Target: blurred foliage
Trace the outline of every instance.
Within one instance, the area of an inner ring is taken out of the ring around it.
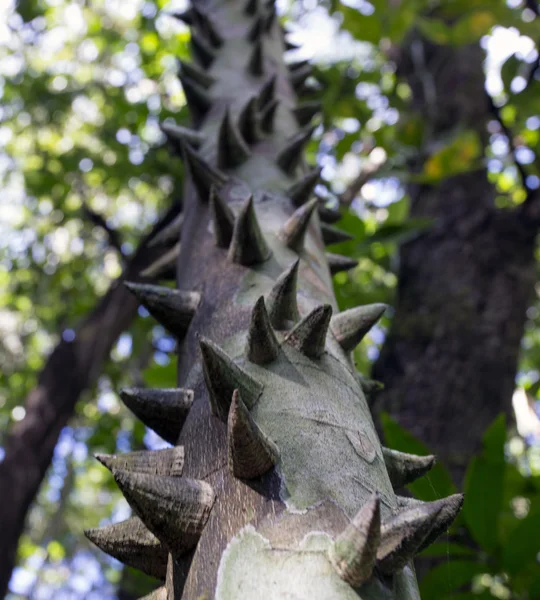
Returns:
[[[440,564],[428,572],[421,581],[422,600],[443,600],[453,598],[476,600],[492,598],[534,600],[540,592],[540,575],[538,567],[538,528],[540,524],[540,473],[533,470],[534,451],[527,450],[520,437],[508,437],[504,416],[500,416],[484,433],[482,454],[472,458],[467,469],[464,490],[466,500],[462,511],[445,536],[423,552],[422,556],[441,560]],[[444,466],[439,463],[428,475],[407,487],[416,498],[428,501],[436,500],[456,491]],[[429,454],[429,449],[403,429],[388,415],[383,415],[382,422],[386,444],[405,452]]]
[[[189,57],[187,28],[166,14],[168,9],[185,9],[182,0],[166,5],[165,0],[21,0],[17,2],[0,3],[0,306],[0,431],[4,435],[13,421],[24,419],[24,398],[36,382],[46,357],[60,338],[71,339],[74,327],[88,314],[132,254],[140,238],[179,194],[182,181],[182,164],[169,158],[158,124],[168,117],[187,124],[184,94],[176,77],[176,59]],[[413,178],[429,185],[486,163],[501,208],[511,209],[540,184],[538,154],[540,121],[538,53],[540,22],[524,0],[325,0],[285,0],[277,3],[283,21],[289,24],[292,39],[304,45],[295,58],[311,58],[322,90],[324,133],[308,147],[309,157],[323,166],[324,183],[316,190],[333,205],[356,176],[367,174],[349,210],[345,208],[339,226],[355,235],[353,241],[334,246],[332,251],[359,258],[359,267],[334,278],[340,308],[371,302],[394,302],[399,244],[430,228],[430,221],[409,218],[411,204],[406,192],[409,160],[419,155],[426,157],[424,169]],[[82,535],[82,529],[124,519],[129,511],[107,472],[90,457],[95,452],[113,452],[162,444],[126,411],[115,391],[133,383],[165,387],[175,384],[174,342],[141,311],[141,318],[119,340],[95,388],[84,394],[56,449],[55,457],[20,544],[20,562],[12,583],[13,598],[112,598],[122,575],[119,563],[94,550]],[[423,598],[465,598],[540,598],[540,580],[534,575],[533,532],[538,531],[538,455],[517,437],[506,438],[504,423],[499,421],[486,433],[484,454],[471,460],[467,480],[468,504],[449,536],[427,552],[445,559],[423,582]],[[486,84],[503,123],[490,122],[488,145],[484,148],[476,133],[459,128],[433,150],[423,117],[409,111],[410,88],[397,77],[393,51],[415,27],[436,44],[481,43],[486,50]],[[539,311],[536,300],[529,309],[518,382],[536,396],[540,387]],[[419,498],[434,500],[451,492],[454,488],[444,466],[438,464],[428,477],[409,486]],[[366,374],[381,348],[391,310],[355,352],[357,367]],[[389,446],[423,454],[429,450],[386,417],[383,422]],[[119,250],[111,246],[106,232],[88,218],[88,210],[100,216],[121,241]],[[457,592],[473,580],[473,594]],[[141,592],[140,574],[134,586]]]

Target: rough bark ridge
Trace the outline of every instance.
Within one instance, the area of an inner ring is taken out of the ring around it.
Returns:
[[[132,522],[90,534],[98,545],[129,563],[164,578],[167,583],[150,597],[173,599],[322,599],[409,600],[420,598],[411,559],[445,530],[459,510],[463,499],[458,495],[429,504],[395,496],[394,489],[428,471],[434,460],[383,450],[377,437],[359,375],[355,371],[349,353],[384,312],[384,305],[363,306],[332,316],[336,306],[323,240],[339,240],[342,232],[319,221],[317,200],[309,200],[318,175],[304,166],[302,152],[313,128],[299,129],[296,95],[301,94],[310,71],[306,64],[285,66],[282,56],[285,44],[272,2],[216,0],[197,4],[179,17],[191,25],[195,63],[181,66],[181,79],[199,134],[168,128],[169,135],[181,150],[189,174],[178,276],[179,291],[145,285],[131,289],[156,318],[181,338],[178,390],[131,390],[125,397],[144,422],[171,435],[170,418],[173,414],[181,455],[138,454],[133,457],[102,457],[137,516]],[[156,556],[158,545],[168,554],[167,570]],[[141,524],[150,531],[142,537]]]
[[[428,444],[451,469],[459,483],[470,457],[479,450],[482,433],[500,412],[509,413],[519,350],[527,308],[536,278],[534,252],[538,221],[530,212],[528,203],[517,210],[497,210],[494,204],[495,193],[484,168],[474,172],[452,177],[437,185],[411,186],[412,216],[434,220],[430,230],[401,247],[398,300],[390,332],[374,370],[374,377],[383,379],[385,386],[378,400],[406,428]],[[453,47],[437,46],[416,37],[403,50],[400,66],[401,74],[407,77],[413,91],[413,108],[424,120],[427,147],[435,148],[455,132],[456,124],[476,132],[483,145],[487,142],[487,121],[492,117],[484,89],[483,52],[479,46]],[[415,169],[423,170],[422,162]]]

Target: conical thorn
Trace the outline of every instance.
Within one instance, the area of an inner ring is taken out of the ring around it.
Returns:
[[[309,202],[299,207],[287,221],[280,232],[280,236],[287,247],[298,253],[302,251],[304,247],[305,236],[312,216],[318,203],[318,199],[314,199]]]
[[[204,338],[199,339],[202,356],[203,373],[210,400],[212,414],[226,423],[234,390],[239,389],[245,402],[251,407],[262,393],[263,386],[255,380],[235,363],[219,346]]]
[[[202,119],[208,111],[212,103],[212,101],[206,90],[196,82],[185,75],[179,75],[180,82],[181,82],[188,106],[195,119]]]
[[[287,270],[280,275],[274,284],[268,296],[267,304],[270,321],[274,328],[282,330],[291,328],[300,318],[297,303],[297,289],[298,273],[300,260],[296,259]]]
[[[104,552],[126,565],[139,570],[153,577],[164,580],[166,575],[168,558],[168,551],[154,535],[147,528],[138,517],[133,517],[127,520],[107,526],[85,530],[85,536],[94,544]]]
[[[319,101],[307,101],[297,105],[293,110],[293,112],[299,125],[303,127],[304,126],[311,122],[311,121],[321,110],[322,106]]]
[[[387,304],[378,303],[356,307],[339,313],[332,318],[331,324],[331,328],[337,340],[343,349],[347,352],[351,352],[360,342],[369,331],[382,316],[387,308]]]
[[[302,153],[305,147],[311,138],[316,127],[313,126],[295,135],[287,142],[285,146],[278,154],[276,158],[276,162],[283,171],[289,175],[293,175],[302,158]]]
[[[290,198],[294,206],[298,207],[305,203],[309,200],[314,189],[319,181],[322,168],[316,168],[311,170],[301,178],[298,182],[294,184],[288,189],[287,194]]]
[[[274,132],[275,120],[277,108],[279,104],[279,100],[276,98],[267,104],[261,112],[260,117],[261,128],[264,132],[269,134]]]
[[[232,241],[229,248],[228,257],[232,262],[248,266],[261,263],[267,260],[270,256],[271,252],[265,240],[260,228],[253,204],[253,198],[251,195],[242,206],[235,220]]]
[[[321,231],[323,239],[325,245],[330,245],[343,242],[348,241],[354,240],[354,236],[346,232],[339,229],[326,224],[327,223],[321,223]]]
[[[175,556],[181,556],[197,544],[215,500],[215,495],[210,485],[205,482],[181,477],[166,477],[113,469],[113,475],[124,496],[134,511],[148,528],[167,548]]]
[[[279,344],[274,333],[266,308],[263,295],[257,301],[253,309],[247,337],[246,352],[247,359],[251,362],[261,365],[275,360],[279,352]]]
[[[248,144],[253,144],[261,140],[263,137],[259,129],[257,114],[258,113],[257,106],[257,98],[253,95],[239,113],[238,126],[243,137]]]
[[[234,215],[229,206],[218,192],[212,186],[210,193],[210,210],[213,226],[216,245],[223,248],[228,248],[232,239],[234,224]]]
[[[96,454],[95,457],[98,461],[111,471],[115,469],[175,477],[182,475],[184,463],[184,450],[183,446],[175,446],[172,448],[167,448],[159,450],[147,450],[135,451],[116,455]]]
[[[227,422],[228,432],[228,458],[229,468],[235,477],[250,479],[260,477],[274,466],[278,462],[279,451],[273,442],[264,435],[254,421],[240,396],[239,391],[235,390],[233,395]]]
[[[213,184],[218,190],[228,181],[228,177],[220,170],[213,167],[186,143],[183,147],[183,154],[184,162],[188,170],[199,197],[201,201],[205,202],[209,200],[210,193],[210,189]]]
[[[243,138],[239,129],[233,122],[231,118],[228,110],[226,110],[221,123],[218,136],[218,157],[217,161],[220,168],[236,168],[245,162],[249,157],[251,153]]]
[[[284,344],[292,347],[312,359],[317,359],[321,357],[325,349],[326,338],[333,308],[329,305],[321,305],[312,311],[297,324],[284,340]]]
[[[349,257],[330,253],[326,253],[326,257],[328,262],[329,269],[331,274],[334,275],[339,272],[348,271],[354,268],[358,265],[358,261]]]
[[[412,482],[426,474],[435,464],[436,460],[434,455],[422,456],[404,453],[384,447],[382,448],[384,460],[390,480],[394,489],[398,489]]]
[[[215,54],[213,48],[197,33],[192,30],[191,35],[191,44],[193,55],[199,63],[205,68],[207,68],[211,65],[215,58]]]
[[[359,511],[351,522],[330,547],[329,557],[332,564],[341,578],[353,587],[358,587],[370,579],[376,562],[378,545],[380,541],[380,502],[378,496],[375,492]]]
[[[252,75],[256,77],[263,75],[264,71],[264,58],[263,45],[260,39],[254,46],[251,55],[248,60],[247,71]]]
[[[136,296],[138,300],[150,313],[153,317],[171,333],[178,338],[184,337],[200,302],[201,297],[198,292],[189,292],[156,285],[124,282],[125,286]]]
[[[175,445],[193,402],[194,395],[192,390],[181,388],[161,389],[125,388],[120,391],[120,397],[129,410],[141,420],[143,424],[151,429],[166,441]]]
[[[179,65],[178,76],[183,75],[194,81],[206,90],[212,86],[216,82],[215,78],[210,75],[203,69],[194,63],[189,63],[179,60],[178,61],[178,67]]]

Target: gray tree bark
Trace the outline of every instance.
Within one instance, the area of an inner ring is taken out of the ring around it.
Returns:
[[[285,66],[283,36],[272,3],[215,0],[197,3],[181,18],[192,25],[193,65],[182,65],[181,79],[198,131],[169,130],[181,148],[188,174],[182,242],[177,277],[179,288],[130,287],[155,317],[183,341],[179,350],[179,390],[131,390],[122,396],[145,423],[174,441],[174,427],[180,429],[176,451],[103,458],[139,519],[89,536],[108,551],[165,579],[165,585],[151,598],[225,599],[260,598],[411,600],[419,597],[411,559],[447,528],[462,504],[459,495],[429,504],[398,497],[393,490],[428,471],[434,458],[403,455],[380,447],[359,375],[351,361],[351,351],[383,313],[384,305],[370,305],[337,314],[325,244],[344,235],[321,222],[317,213],[318,200],[309,200],[318,172],[306,170],[302,154],[313,129],[300,129],[297,95],[303,94],[308,65]],[[155,562],[158,540],[169,556],[167,569]],[[141,520],[149,531],[142,543]],[[174,473],[168,471],[174,455]]]
[[[433,225],[428,231],[403,245],[400,252],[397,303],[391,328],[372,374],[386,384],[378,405],[390,412],[403,426],[425,442],[452,471],[457,483],[461,482],[469,457],[479,450],[482,433],[500,412],[510,414],[521,338],[535,280],[535,242],[538,224],[538,199],[533,197],[516,210],[498,210],[494,205],[495,190],[488,180],[485,167],[452,177],[434,185],[410,185],[409,190],[412,202],[411,216],[433,219]],[[494,118],[484,89],[483,52],[479,46],[437,46],[416,37],[402,51],[398,62],[413,91],[412,108],[424,121],[426,155],[415,162],[413,169],[419,173],[431,149],[439,146],[459,127],[475,131],[484,146],[487,141],[487,122]]]

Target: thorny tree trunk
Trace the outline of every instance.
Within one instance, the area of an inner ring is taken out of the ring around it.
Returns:
[[[170,218],[168,214],[140,247],[129,263],[121,279],[115,282],[93,312],[77,330],[74,342],[61,341],[53,351],[40,375],[37,387],[32,390],[25,401],[25,418],[13,426],[4,443],[5,456],[0,466],[0,490],[10,490],[0,496],[0,529],[2,536],[0,547],[0,597],[5,596],[16,557],[17,545],[23,530],[26,516],[49,467],[59,435],[73,413],[75,405],[82,393],[95,382],[112,347],[121,333],[127,329],[137,314],[137,303],[122,284],[122,279],[139,279],[141,271],[156,260],[163,251],[161,247],[147,248],[147,241]]]
[[[320,223],[316,199],[308,201],[319,172],[306,170],[301,152],[312,131],[298,129],[311,119],[313,105],[298,105],[295,93],[301,93],[310,68],[303,64],[286,67],[283,61],[284,42],[272,3],[260,6],[258,0],[197,3],[182,18],[191,24],[195,64],[181,66],[181,80],[199,133],[168,126],[171,141],[181,146],[188,173],[186,211],[178,269],[179,291],[151,286],[129,286],[151,313],[184,342],[180,347],[179,390],[124,390],[123,400],[148,425],[179,446],[165,451],[100,458],[109,469],[138,517],[120,524],[86,532],[97,545],[129,564],[166,579],[166,585],[151,597],[174,599],[327,599],[412,600],[419,596],[411,558],[447,528],[462,504],[460,495],[427,504],[395,496],[394,489],[428,471],[434,458],[399,454],[380,447],[364,393],[370,386],[354,370],[349,353],[384,312],[383,305],[369,305],[329,317],[336,308],[329,267],[337,271],[349,262],[324,254],[324,241],[340,239],[343,234]]]
[[[495,190],[488,181],[485,168],[447,179],[436,185],[411,186],[412,216],[433,219],[433,225],[429,231],[406,243],[401,248],[397,307],[390,331],[374,371],[374,376],[384,382],[385,388],[380,397],[380,405],[396,417],[403,426],[425,442],[452,470],[456,481],[460,482],[470,456],[478,451],[482,433],[500,412],[510,413],[519,349],[528,303],[531,299],[535,277],[534,247],[538,221],[531,211],[533,202],[516,211],[496,209],[494,205]],[[404,53],[400,66],[413,91],[413,108],[421,114],[426,130],[426,148],[437,148],[460,125],[476,131],[482,143],[486,143],[486,124],[491,117],[489,101],[484,91],[483,53],[479,46],[456,47],[436,46],[416,37]]]

